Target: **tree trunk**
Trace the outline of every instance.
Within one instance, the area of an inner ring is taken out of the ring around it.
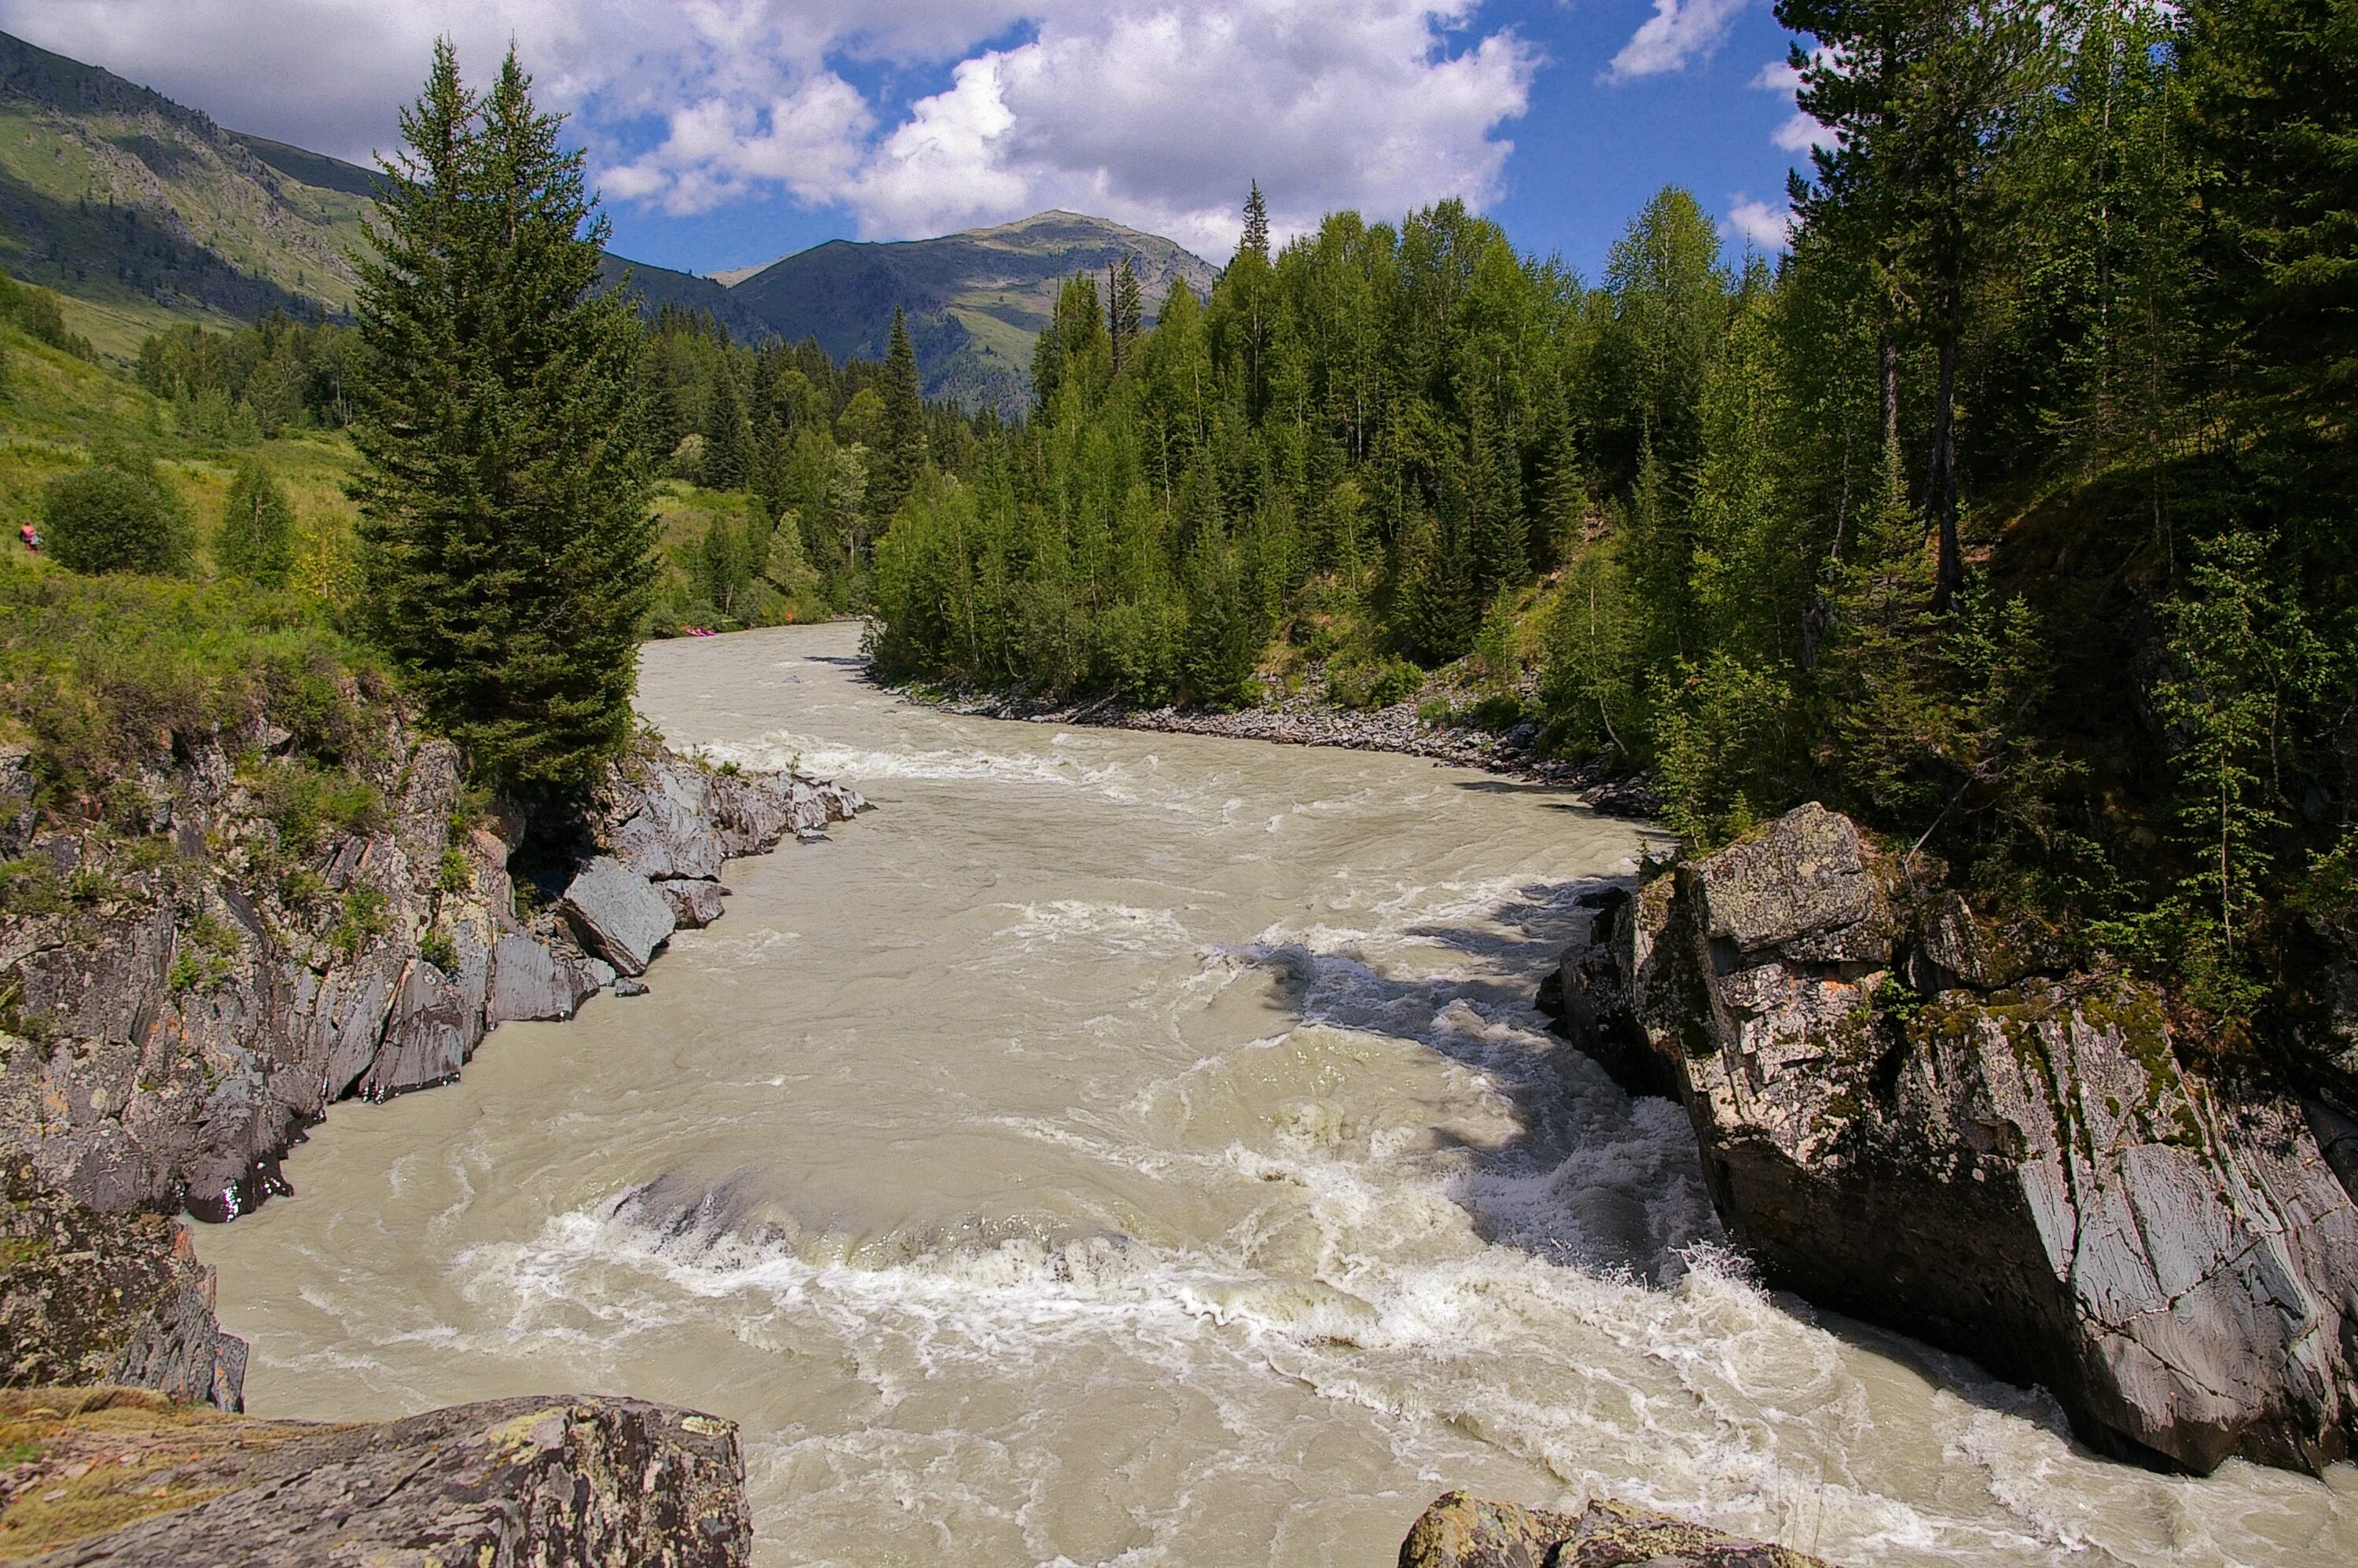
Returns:
[[[1956,360],[1961,334],[1962,289],[1953,276],[1948,283],[1944,325],[1939,353],[1937,390],[1932,427],[1926,504],[1938,535],[1934,611],[1946,613],[1963,587],[1964,573],[1958,535],[1958,492],[1955,468],[1954,411]]]

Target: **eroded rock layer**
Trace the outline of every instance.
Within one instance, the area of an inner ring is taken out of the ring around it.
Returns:
[[[201,1563],[216,1568],[308,1568],[315,1564],[441,1564],[450,1568],[553,1568],[625,1563],[642,1568],[739,1568],[750,1556],[751,1531],[736,1427],[717,1418],[644,1401],[602,1397],[528,1397],[454,1407],[380,1424],[344,1426],[247,1420],[181,1407],[136,1390],[33,1390],[0,1397],[0,1433],[37,1456],[5,1474],[0,1552],[61,1568],[131,1568]]]

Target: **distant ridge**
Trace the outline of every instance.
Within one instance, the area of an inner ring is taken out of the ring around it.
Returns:
[[[830,241],[756,269],[737,269],[709,281],[736,307],[790,341],[812,336],[832,356],[882,357],[895,305],[906,310],[926,393],[976,408],[989,404],[1011,410],[1028,402],[1030,357],[1033,337],[1047,323],[1063,280],[1085,270],[1103,280],[1107,268],[1132,256],[1152,314],[1178,280],[1205,295],[1217,276],[1216,268],[1172,241],[1088,215],[1054,210],[1009,223],[925,240],[892,242]]]
[[[363,245],[361,221],[384,176],[328,155],[222,127],[207,114],[111,72],[0,32],[0,266],[93,308],[81,323],[109,353],[131,355],[143,334],[183,321],[227,328],[282,309],[300,315],[339,315],[351,309],[357,280],[347,253]],[[703,276],[608,255],[603,276],[610,287],[624,280],[648,313],[668,304],[710,314],[741,341],[815,339],[832,357],[882,357],[894,308],[905,309],[927,395],[1012,412],[1028,403],[1031,349],[1065,279],[1134,258],[1151,316],[1178,281],[1206,294],[1217,271],[1173,241],[1086,214],[1054,210],[1012,222],[919,241],[829,242],[763,265]]]

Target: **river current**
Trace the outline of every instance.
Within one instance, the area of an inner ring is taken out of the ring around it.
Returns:
[[[1758,1289],[1722,1246],[1682,1111],[1624,1093],[1548,1031],[1531,1000],[1597,879],[1628,872],[1648,835],[1544,790],[1393,755],[974,719],[909,706],[859,680],[856,628],[835,624],[651,645],[640,706],[674,742],[750,766],[799,762],[866,791],[880,808],[817,843],[730,865],[725,918],[676,936],[641,999],[598,998],[573,1023],[503,1025],[454,1086],[374,1107],[346,1103],[287,1164],[297,1194],[198,1240],[220,1272],[223,1325],[254,1342],[248,1408],[267,1415],[368,1420],[460,1400],[563,1390],[627,1393],[712,1410],[741,1422],[762,1564],[1382,1566],[1425,1503],[1451,1486],[1540,1505],[1612,1495],[1853,1564],[2346,1564],[2358,1560],[2358,1471],[2338,1465],[2322,1482],[2235,1463],[2206,1480],[2157,1476],[2075,1449],[2050,1402],[1952,1358]]]

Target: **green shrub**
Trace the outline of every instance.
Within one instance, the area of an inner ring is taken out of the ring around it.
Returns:
[[[294,516],[287,496],[262,460],[255,456],[241,463],[231,488],[215,551],[216,565],[223,576],[242,577],[267,588],[284,588],[294,559]]]
[[[87,573],[140,573],[164,576],[185,575],[193,561],[193,537],[186,514],[157,474],[137,461],[103,460],[52,479],[43,495],[43,528],[49,552],[61,565]]]
[[[28,731],[48,801],[54,806],[145,818],[135,778],[168,735],[189,744],[243,729],[265,716],[293,732],[293,757],[321,767],[340,768],[371,758],[383,742],[387,680],[373,657],[334,634],[317,602],[239,583],[207,585],[130,576],[89,577],[41,568],[19,555],[0,557],[0,717]]]
[[[339,950],[349,954],[357,950],[366,939],[384,934],[386,928],[387,899],[380,890],[356,886],[346,893],[338,923],[330,935],[329,941]]]
[[[437,928],[427,932],[420,938],[418,946],[420,956],[448,974],[454,973],[459,966],[454,940],[447,931]]]
[[[437,890],[446,894],[462,894],[471,890],[474,881],[473,868],[469,857],[460,849],[453,847],[445,849],[440,858],[436,881]]]

